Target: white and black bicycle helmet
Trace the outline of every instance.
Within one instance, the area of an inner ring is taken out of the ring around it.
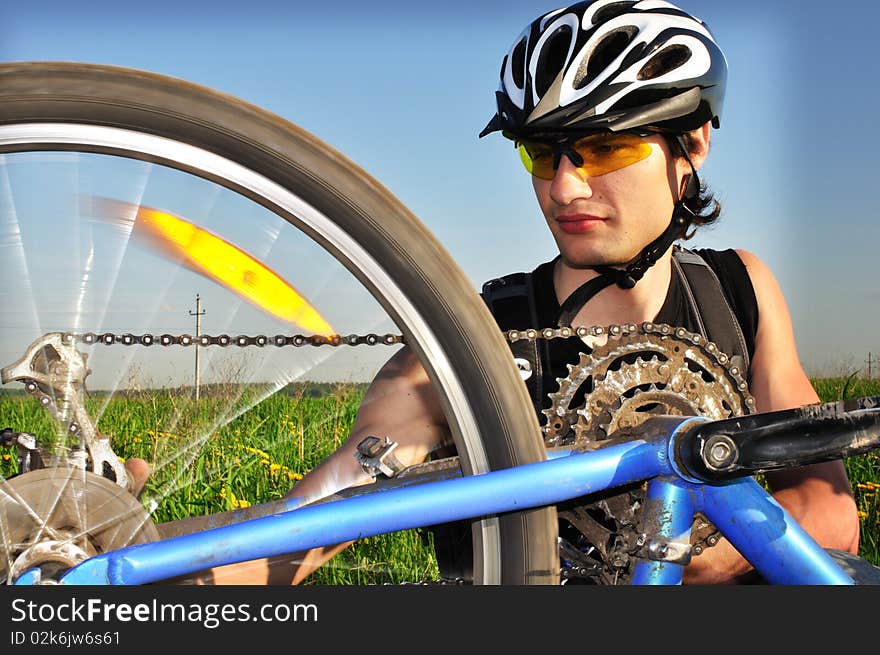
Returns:
[[[542,132],[620,130],[649,127],[676,134],[696,129],[710,120],[719,127],[727,72],[726,60],[705,23],[672,4],[661,0],[591,0],[549,12],[526,26],[502,62],[500,87],[496,93],[497,113],[479,136],[500,130],[513,137]]]

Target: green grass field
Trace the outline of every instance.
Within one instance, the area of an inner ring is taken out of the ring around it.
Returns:
[[[113,450],[123,458],[142,457],[154,463],[154,471],[144,496],[160,501],[153,517],[159,522],[245,507],[282,497],[292,484],[345,441],[366,385],[316,385],[293,385],[261,401],[236,396],[235,402],[230,402],[230,394],[241,394],[241,389],[223,388],[205,390],[198,405],[176,390],[153,391],[127,397],[119,393],[109,399],[98,394],[89,398],[89,412],[99,417],[98,432],[112,436]],[[438,574],[428,532],[418,530],[364,539],[340,554],[308,580],[316,584],[389,583],[436,578]],[[845,460],[857,502],[862,524],[861,556],[880,566],[880,452]],[[0,425],[41,435],[53,435],[54,423],[33,399],[21,394],[0,393]],[[880,394],[880,382],[842,378],[825,378],[812,381],[822,401]],[[14,449],[3,449],[0,471],[6,478],[16,473]],[[254,406],[238,416],[228,408]]]

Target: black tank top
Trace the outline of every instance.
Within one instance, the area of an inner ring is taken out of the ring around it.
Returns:
[[[758,320],[757,302],[752,284],[745,266],[737,253],[731,249],[720,251],[708,249],[693,250],[702,257],[718,277],[724,294],[740,325],[751,361],[754,352]],[[541,409],[549,409],[550,403],[549,393],[558,391],[557,379],[567,377],[567,365],[577,363],[586,346],[578,337],[567,339],[540,340],[540,352],[542,362]],[[553,327],[560,312],[560,307],[553,284],[554,259],[538,266],[531,274],[538,325],[501,325],[502,330]],[[699,326],[688,302],[679,276],[673,273],[665,301],[653,322],[684,328],[693,332],[700,332]],[[542,425],[546,422],[546,416],[540,412],[539,419]],[[746,378],[750,380],[750,371]]]
[[[720,251],[702,249],[696,250],[718,277],[724,295],[739,324],[750,362],[754,353],[758,319],[757,303],[751,281],[744,265],[735,250]],[[499,313],[518,318],[510,320],[495,316],[502,330],[555,327],[560,310],[553,284],[553,260],[537,267],[531,275],[532,294],[511,294],[500,306],[493,301],[489,306],[502,307],[505,301],[515,303],[518,310],[524,307],[518,303],[526,303],[525,310],[507,312],[507,308],[499,309]],[[433,526],[435,548],[441,572],[451,578],[472,579],[472,556],[469,521],[461,521]],[[536,394],[534,384],[527,384],[537,408],[539,401],[533,396],[540,395],[544,410],[550,407],[549,393],[558,391],[557,379],[567,376],[567,364],[579,362],[581,352],[589,348],[577,337],[570,339],[539,340],[542,376],[540,387],[544,393]],[[654,322],[682,327],[693,332],[701,332],[692,311],[679,276],[673,275],[665,300]],[[539,411],[539,420],[543,426],[546,422],[546,416]],[[522,318],[534,314],[539,321]],[[530,297],[534,299],[535,307],[528,307]]]

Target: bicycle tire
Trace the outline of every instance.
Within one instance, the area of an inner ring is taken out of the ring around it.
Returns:
[[[465,475],[534,462],[546,458],[536,417],[499,329],[468,279],[428,229],[389,191],[343,154],[285,119],[235,97],[187,81],[140,70],[94,64],[59,62],[0,63],[0,153],[59,150],[117,155],[166,165],[201,177],[241,193],[297,226],[330,252],[369,289],[397,323],[438,390],[446,415],[456,417],[450,426]],[[558,584],[555,507],[520,511],[474,523],[475,584]],[[191,153],[208,153],[212,162],[228,163],[226,168],[194,159]],[[246,178],[229,174],[229,169],[243,170]],[[267,181],[262,187],[247,180]]]

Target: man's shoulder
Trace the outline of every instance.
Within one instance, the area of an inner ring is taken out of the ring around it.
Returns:
[[[524,328],[547,323],[559,309],[553,289],[553,266],[555,259],[540,265],[530,272],[515,272],[486,281],[483,285],[481,296],[498,323],[503,330]]]
[[[679,246],[675,252],[676,257],[685,258],[689,256],[697,255],[711,265],[711,263],[724,260],[728,261],[737,260],[741,260],[739,249],[731,248],[720,249],[708,248],[686,248]]]
[[[517,294],[527,294],[530,283],[540,287],[548,280],[552,281],[552,270],[556,259],[539,264],[533,271],[526,272],[522,271],[514,272],[485,281],[482,286],[482,294],[484,298],[489,294],[500,294],[506,296]]]
[[[680,248],[676,250],[675,256],[681,264],[696,264],[708,266],[719,278],[728,279],[735,283],[743,283],[749,276],[746,264],[747,260],[743,255],[743,251],[731,248],[721,250],[710,248],[700,248],[688,249]]]
[[[484,295],[497,293],[509,290],[515,290],[519,288],[525,288],[532,273],[522,272],[511,273],[485,281],[482,286],[482,294]]]

